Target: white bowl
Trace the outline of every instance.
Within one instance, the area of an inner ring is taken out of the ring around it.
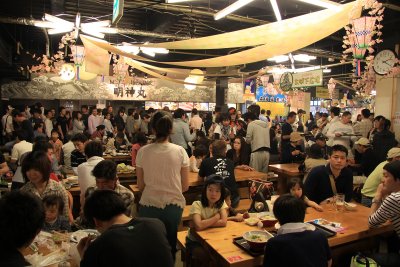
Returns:
[[[345,206],[344,204],[346,210],[352,211],[356,210],[357,205],[353,203],[345,202]]]

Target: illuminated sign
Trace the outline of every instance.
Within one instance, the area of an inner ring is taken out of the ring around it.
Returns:
[[[124,0],[114,0],[113,9],[112,25],[118,23],[121,18],[122,18],[123,14],[124,4]]]

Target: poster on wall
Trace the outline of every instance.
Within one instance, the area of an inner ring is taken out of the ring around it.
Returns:
[[[190,111],[192,110],[194,106],[193,102],[180,102],[179,104],[179,108],[180,108],[186,111]]]
[[[269,93],[263,86],[259,86],[257,89],[256,94],[256,101],[259,102],[270,102],[281,103],[285,103],[286,101],[286,96],[281,94],[271,95]]]
[[[194,103],[194,108],[195,108],[200,111],[208,111],[209,107],[209,103]]]
[[[250,93],[254,94],[256,90],[256,83],[255,79],[248,79],[250,80],[245,80],[244,84],[244,88],[245,90],[249,90],[249,94]]]

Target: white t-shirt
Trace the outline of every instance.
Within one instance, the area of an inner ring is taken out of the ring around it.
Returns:
[[[103,160],[104,160],[102,157],[94,156],[87,160],[87,162],[81,164],[77,167],[78,181],[80,187],[81,193],[81,202],[84,198],[84,196],[87,189],[88,188],[96,185],[96,181],[94,176],[92,175],[92,171],[97,164]]]
[[[21,156],[27,152],[31,152],[33,147],[32,143],[26,142],[28,141],[23,140],[13,146],[11,157],[12,160],[16,160],[18,161],[18,165],[21,165],[20,159],[21,161]]]
[[[142,147],[138,152],[136,160],[136,166],[142,168],[144,173],[144,181],[145,187],[140,202],[141,205],[157,207],[163,209],[166,205],[175,204],[184,209],[186,202],[182,193],[181,170],[184,167],[189,167],[189,159],[187,153],[183,147],[170,143],[154,143]]]

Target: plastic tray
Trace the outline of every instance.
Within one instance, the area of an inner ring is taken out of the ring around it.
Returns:
[[[242,237],[237,237],[233,239],[233,243],[240,248],[245,251],[249,254],[254,257],[256,257],[260,256],[264,254],[264,251],[255,251],[251,250],[249,245],[246,240]]]

